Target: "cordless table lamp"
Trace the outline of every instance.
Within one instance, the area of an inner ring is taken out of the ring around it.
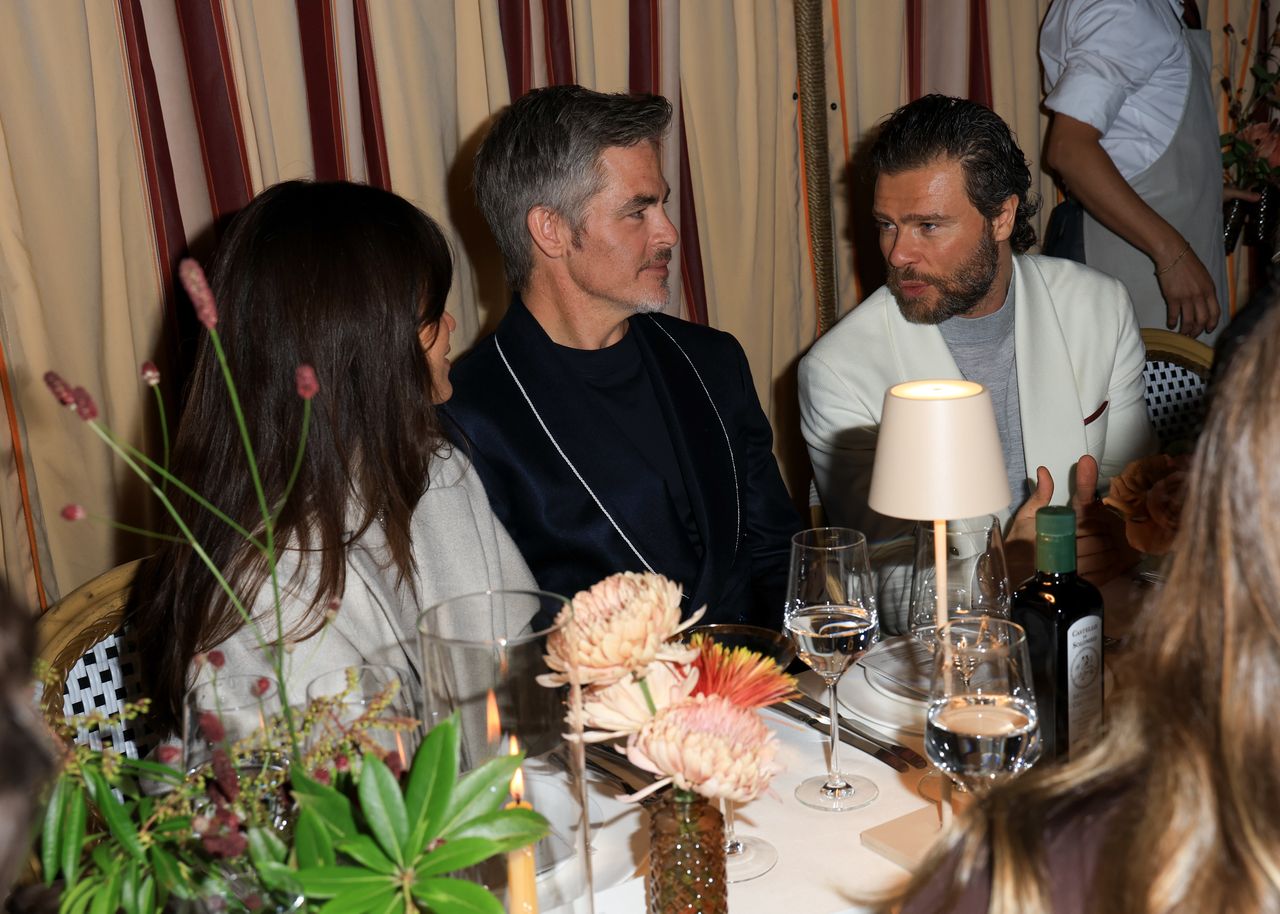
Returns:
[[[990,395],[982,385],[964,380],[922,380],[901,383],[886,390],[877,442],[868,502],[872,510],[887,516],[920,521],[932,521],[937,598],[936,623],[939,627],[947,622],[947,521],[1001,512],[1012,500]],[[945,777],[940,815],[928,807],[862,832],[862,844],[910,869],[929,844],[929,836],[950,821],[949,784]]]

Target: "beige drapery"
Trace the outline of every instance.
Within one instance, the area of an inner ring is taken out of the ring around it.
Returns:
[[[268,4],[249,0],[16,0],[0,5],[0,348],[7,422],[0,423],[0,535],[6,581],[36,607],[104,569],[147,548],[142,542],[90,524],[67,525],[56,514],[69,501],[128,522],[144,523],[150,510],[139,486],[73,416],[57,408],[39,378],[52,367],[93,392],[109,424],[130,441],[156,443],[150,403],[135,374],[142,359],[165,361],[177,348],[182,324],[172,291],[172,262],[185,248],[207,256],[219,220],[274,181],[314,174],[380,182],[420,204],[444,224],[460,262],[450,303],[465,346],[496,321],[506,301],[496,254],[471,203],[467,162],[487,119],[510,99],[513,76],[502,23],[527,18],[527,85],[572,79],[602,90],[627,90],[650,63],[647,81],[681,105],[693,214],[680,214],[681,147],[668,141],[663,165],[673,188],[673,218],[693,216],[701,276],[682,283],[675,308],[696,315],[688,293],[702,284],[708,323],[735,333],[747,351],[762,401],[772,418],[787,480],[797,492],[808,477],[795,419],[793,366],[815,333],[814,300],[799,145],[792,5],[788,0],[428,0],[391,3],[360,0]],[[857,215],[868,191],[856,154],[869,128],[910,96],[912,83],[964,95],[963,76],[973,63],[972,16],[984,16],[991,102],[1016,130],[1049,208],[1053,187],[1037,168],[1042,129],[1036,38],[1046,0],[824,0],[829,143],[840,306],[845,311],[872,290],[880,255]],[[1256,0],[1204,0],[1205,24],[1216,32],[1227,18],[1245,33]]]

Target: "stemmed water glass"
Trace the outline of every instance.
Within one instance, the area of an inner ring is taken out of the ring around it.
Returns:
[[[764,875],[776,865],[778,858],[777,848],[765,839],[755,835],[739,835],[736,830],[734,802],[725,798],[721,804],[724,820],[724,841],[726,860],[726,878],[729,883],[742,882]],[[695,627],[687,632],[688,637],[700,634],[729,650],[742,647],[774,660],[780,670],[785,671],[796,655],[795,647],[787,637],[774,630],[746,624],[714,623]]]
[[[1011,592],[1000,521],[995,515],[947,521],[946,526],[946,602],[949,620],[983,615],[1005,619],[1010,618]],[[909,625],[912,635],[932,650],[935,637],[938,589],[934,547],[934,529],[932,524],[917,524],[915,535],[915,551],[911,590]]]
[[[874,643],[878,634],[878,619],[865,536],[848,528],[828,527],[803,531],[793,536],[784,623],[801,659],[820,675],[827,687],[830,711],[831,743],[828,775],[808,778],[796,788],[796,798],[808,806],[829,811],[841,811],[865,807],[878,796],[878,788],[868,777],[844,775],[840,770],[838,732],[839,718],[835,686],[844,671]]]
[[[1030,767],[1040,756],[1039,730],[1025,632],[1015,622],[987,617],[952,620],[937,630],[930,701],[926,721],[926,751],[931,761],[963,789],[980,795],[993,785]]]
[[[970,619],[981,616],[1009,619],[1012,589],[1009,580],[1000,520],[992,515],[946,521],[946,605],[949,620]],[[935,558],[933,525],[921,523],[916,527],[909,621],[910,634],[931,652],[935,649],[937,623],[937,571]],[[926,800],[937,801],[941,796],[941,774],[933,767],[918,783],[917,790]],[[921,685],[928,690],[931,661],[920,663]]]

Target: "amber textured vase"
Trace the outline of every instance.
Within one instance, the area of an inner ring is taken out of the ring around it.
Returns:
[[[650,807],[650,843],[646,889],[648,914],[728,914],[723,818],[718,806],[692,792],[673,789],[665,793],[661,801]]]

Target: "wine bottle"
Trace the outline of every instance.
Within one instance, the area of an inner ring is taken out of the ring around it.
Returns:
[[[1036,512],[1036,573],[1018,588],[1013,599],[1012,618],[1026,630],[1044,759],[1070,759],[1092,745],[1101,735],[1103,716],[1103,602],[1099,590],[1076,573],[1075,513],[1070,507],[1045,507]]]

